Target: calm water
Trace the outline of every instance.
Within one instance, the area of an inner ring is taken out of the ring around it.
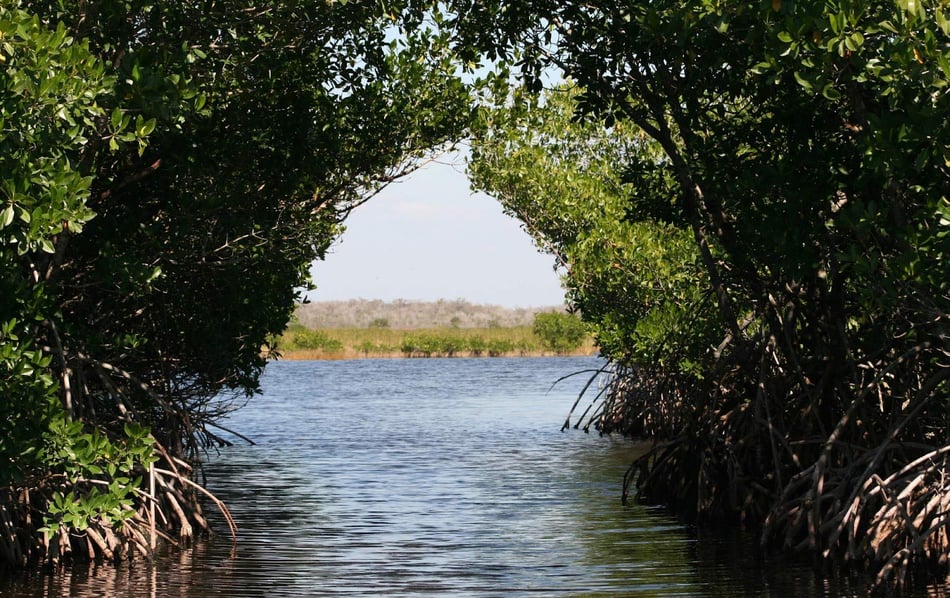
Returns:
[[[804,567],[774,562],[764,566],[742,538],[704,538],[652,508],[620,505],[621,481],[637,447],[622,439],[558,431],[586,375],[551,386],[560,376],[599,365],[594,358],[544,358],[536,359],[456,359],[272,363],[264,379],[264,392],[225,424],[255,439],[256,446],[236,445],[208,458],[207,486],[230,505],[241,531],[235,548],[221,525],[222,535],[187,551],[164,554],[154,562],[43,575],[34,573],[0,580],[0,596],[271,596],[376,595],[755,596],[857,595],[846,580],[821,580]]]

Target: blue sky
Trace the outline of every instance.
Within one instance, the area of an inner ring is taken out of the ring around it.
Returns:
[[[352,299],[413,300],[464,299],[474,303],[521,307],[560,305],[564,297],[558,274],[554,270],[554,258],[540,253],[516,220],[505,215],[497,201],[484,194],[474,194],[470,191],[461,158],[455,157],[453,164],[442,161],[430,164],[388,188],[353,212],[346,222],[347,230],[331,249],[324,262],[316,262],[311,270],[318,290],[307,293],[311,301]]]

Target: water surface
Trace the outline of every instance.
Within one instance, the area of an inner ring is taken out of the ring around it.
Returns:
[[[559,430],[574,399],[589,375],[572,377],[551,388],[553,382],[570,373],[599,367],[595,358],[370,360],[327,362],[280,362],[270,365],[263,381],[264,393],[230,418],[226,425],[256,440],[256,446],[238,443],[208,457],[206,486],[230,505],[240,530],[236,547],[217,517],[222,534],[187,551],[169,552],[149,563],[14,576],[0,581],[0,594],[14,596],[346,596],[500,595],[629,596],[825,596],[861,595],[848,580],[821,579],[803,565],[761,561],[759,552],[738,534],[701,535],[650,507],[620,504],[622,477],[639,447],[625,439]]]

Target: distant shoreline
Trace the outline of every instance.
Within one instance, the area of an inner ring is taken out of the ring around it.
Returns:
[[[303,350],[279,351],[279,357],[269,359],[279,361],[327,361],[377,359],[429,359],[444,358],[448,359],[465,358],[493,359],[501,357],[522,357],[526,358],[595,356],[599,354],[598,349],[591,350],[582,348],[578,350],[559,354],[547,351],[514,351],[495,356],[490,356],[486,354],[475,355],[470,352],[458,352],[452,355],[410,356],[398,351],[390,352],[372,352],[366,353],[350,349],[336,352],[328,352],[321,350]]]
[[[354,301],[313,303],[298,306],[293,320],[282,334],[271,339],[270,345],[277,348],[278,358],[288,360],[331,360],[457,357],[539,357],[559,355],[582,356],[599,354],[594,339],[583,333],[582,325],[576,315],[565,314],[563,307],[510,309],[497,306],[474,305],[463,300],[430,302],[355,300]],[[571,321],[542,327],[540,334],[534,329],[541,314],[546,318],[562,318]],[[576,346],[561,353],[556,350]]]

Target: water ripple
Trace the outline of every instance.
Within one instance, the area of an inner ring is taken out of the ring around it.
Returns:
[[[417,596],[433,595],[514,596],[724,596],[847,595],[847,586],[823,584],[800,566],[769,574],[741,540],[699,543],[694,533],[656,509],[619,503],[622,476],[638,448],[621,439],[558,430],[585,377],[573,378],[549,392],[551,383],[565,374],[597,365],[593,359],[528,359],[376,360],[341,362],[292,362],[272,364],[264,379],[264,394],[234,415],[226,425],[256,439],[255,446],[237,445],[210,456],[206,469],[208,487],[231,506],[240,531],[235,551],[226,535],[133,567],[65,571],[45,578],[34,573],[0,581],[0,594],[12,596]]]

